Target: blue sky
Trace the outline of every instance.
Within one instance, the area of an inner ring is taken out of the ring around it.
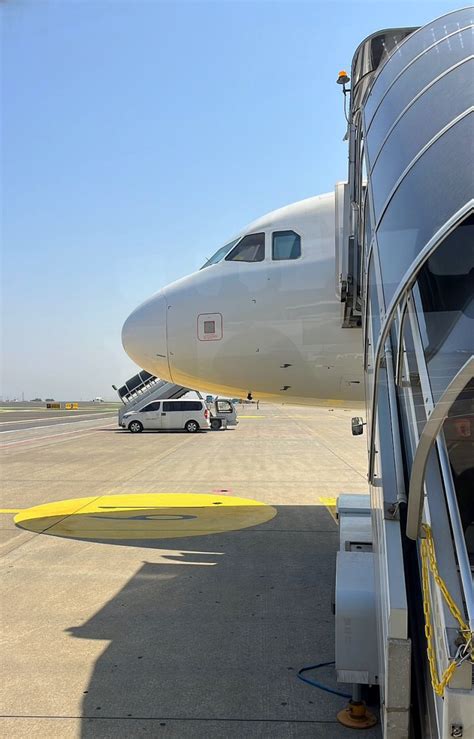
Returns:
[[[2,3],[2,279],[2,397],[52,396],[63,399],[86,399],[99,395],[114,398],[111,384],[123,382],[136,368],[123,351],[120,339],[122,323],[133,308],[165,284],[198,268],[230,236],[248,222],[274,208],[330,189],[347,174],[341,89],[334,83],[339,69],[349,69],[353,52],[363,37],[383,27],[419,25],[461,5],[454,2],[337,2],[206,2],[13,0]]]

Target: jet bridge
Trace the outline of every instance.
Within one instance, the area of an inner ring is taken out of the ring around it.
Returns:
[[[190,389],[161,379],[142,369],[139,373],[130,378],[124,385],[117,389],[119,397],[124,405],[120,408],[118,416],[120,426],[124,414],[133,410],[137,410],[147,403],[154,400],[165,399],[178,399],[188,393]]]
[[[336,599],[336,666],[340,678],[380,685],[383,736],[392,739],[404,737],[474,737],[473,639],[474,617],[473,573],[474,553],[474,266],[473,131],[474,115],[473,8],[451,12],[420,29],[394,29],[369,36],[355,52],[351,74],[350,106],[348,114],[349,182],[336,188],[337,287],[344,306],[344,326],[363,325],[370,508],[340,513],[349,517],[341,528],[341,551],[338,560]],[[366,649],[352,650],[350,664],[344,661],[343,639],[349,640],[370,600],[370,582],[373,588],[373,607],[377,636],[377,655],[368,663]],[[365,512],[371,519],[370,535],[352,536],[347,547],[347,532]],[[359,556],[361,568],[371,559],[359,584],[353,580]],[[362,432],[362,419],[353,420],[354,433]],[[366,576],[373,566],[373,580]]]

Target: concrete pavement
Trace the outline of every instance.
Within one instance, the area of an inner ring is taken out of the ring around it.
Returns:
[[[345,700],[304,684],[295,677],[299,668],[334,658],[334,619],[331,604],[338,535],[331,508],[339,492],[366,492],[366,438],[350,436],[350,411],[264,405],[243,407],[237,429],[196,435],[156,433],[133,435],[91,419],[61,437],[57,430],[17,432],[2,452],[2,510],[2,570],[2,664],[9,677],[3,683],[1,735],[12,737],[131,737],[143,735],[173,737],[347,737],[352,734],[334,720]],[[74,515],[56,510],[56,519],[34,514],[35,527],[15,528],[12,513],[45,503],[93,497],[101,506],[98,512],[76,505]],[[240,530],[223,530],[221,516],[242,514],[232,500],[238,497],[263,503],[270,514],[256,526],[248,519]],[[174,494],[177,506],[183,494],[195,494],[198,506],[145,510],[134,494]],[[193,515],[196,522],[213,521],[201,536],[186,536]],[[228,503],[207,516],[204,494]],[[325,668],[315,678],[335,687],[333,669]],[[121,508],[113,505],[116,495],[131,496]],[[161,538],[167,525],[173,526],[173,538]],[[380,736],[377,728],[358,736]],[[98,527],[91,539],[91,519]],[[119,539],[111,539],[113,532],[121,531]]]

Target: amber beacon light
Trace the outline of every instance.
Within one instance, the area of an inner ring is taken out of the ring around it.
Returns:
[[[350,80],[350,79],[345,70],[343,70],[339,72],[337,80],[337,84],[343,85],[347,84]]]

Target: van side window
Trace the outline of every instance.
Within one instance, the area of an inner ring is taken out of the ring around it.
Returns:
[[[298,259],[301,255],[301,239],[298,234],[291,230],[274,232],[272,236],[272,260],[291,260]]]
[[[163,412],[174,412],[183,411],[202,410],[202,403],[199,401],[189,401],[185,400],[183,401],[163,402]]]
[[[183,406],[182,410],[193,411],[201,410],[202,408],[202,403],[199,401],[182,401],[181,405]]]
[[[157,411],[160,409],[160,402],[153,402],[140,409],[140,412],[144,412]]]
[[[260,262],[264,260],[265,256],[265,233],[256,233],[245,236],[232,250],[225,259],[227,261]]]

